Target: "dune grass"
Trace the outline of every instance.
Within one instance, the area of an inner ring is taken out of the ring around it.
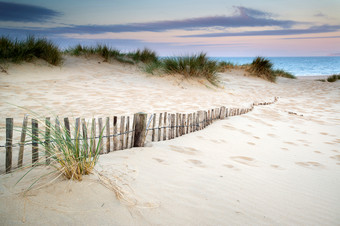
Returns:
[[[101,131],[96,146],[95,139],[95,134],[92,132],[89,136],[86,132],[81,134],[79,129],[74,128],[73,135],[64,125],[60,124],[53,125],[50,121],[37,119],[40,125],[46,128],[50,131],[49,140],[51,142],[46,142],[46,132],[39,130],[38,136],[34,135],[31,129],[26,130],[27,135],[33,140],[36,140],[46,150],[44,156],[34,163],[32,168],[23,175],[17,183],[18,183],[30,172],[36,167],[47,164],[45,162],[47,162],[57,170],[52,172],[58,172],[60,176],[63,175],[68,179],[81,181],[83,176],[91,173],[98,160],[100,151],[100,147],[103,135],[103,131]],[[40,179],[47,175],[41,175],[37,180],[32,183],[28,190]],[[92,128],[91,131],[95,131]]]
[[[188,78],[191,77],[201,77],[205,78],[210,82],[215,85],[218,80],[217,75],[218,69],[218,65],[216,61],[211,60],[207,57],[205,53],[199,53],[201,54],[190,55],[192,56],[177,57],[167,58],[163,60],[163,69],[166,73],[171,74],[181,74]]]
[[[251,75],[262,78],[271,82],[275,82],[276,80],[276,75],[273,71],[272,67],[273,65],[270,61],[270,60],[263,57],[256,57],[252,62],[249,67],[248,70],[249,71]]]
[[[137,49],[139,50],[136,51],[131,53],[128,53],[127,56],[128,56],[134,60],[135,62],[139,62],[140,61],[147,64],[156,63],[159,61],[157,56],[156,52],[146,48],[142,50]]]
[[[277,70],[273,70],[274,75],[276,76],[288,78],[293,79],[297,79],[295,78],[297,77],[292,74],[281,69],[275,69]]]
[[[8,37],[2,36],[0,39],[0,62],[10,62],[19,63],[25,61],[31,61],[36,58],[42,59],[49,63],[53,65],[60,65],[62,61],[62,54],[58,47],[51,42],[44,38],[36,38],[33,36],[29,36],[24,40],[19,40],[17,39],[13,40]]]
[[[120,51],[109,47],[106,45],[101,45],[99,44],[95,47],[83,46],[79,44],[74,47],[71,47],[64,52],[75,56],[80,56],[82,55],[87,56],[94,55],[98,55],[102,57],[107,61],[111,58],[116,58],[121,55]]]
[[[334,75],[327,77],[327,81],[330,82],[334,82],[338,80],[340,80],[340,74],[334,74]]]

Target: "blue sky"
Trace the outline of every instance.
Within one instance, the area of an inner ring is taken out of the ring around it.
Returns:
[[[175,0],[169,1],[141,0],[137,1],[119,0],[84,0],[80,1],[60,0],[56,1],[48,0],[34,0],[30,1],[16,0],[10,1],[0,1],[0,35],[8,35],[12,37],[24,37],[30,34],[51,39],[62,48],[79,43],[90,45],[103,43],[124,51],[128,51],[146,47],[155,50],[160,55],[181,55],[205,51],[211,56],[340,56],[340,0],[248,0],[241,1],[227,0]]]

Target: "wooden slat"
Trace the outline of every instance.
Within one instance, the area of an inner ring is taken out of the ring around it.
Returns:
[[[91,137],[90,135],[91,141],[91,145],[92,143],[91,150],[94,155],[95,154],[97,146],[96,148],[96,138],[95,140],[96,134],[96,119],[94,118],[92,119],[91,132]]]
[[[5,142],[6,150],[6,173],[8,173],[11,171],[12,165],[12,149],[13,131],[13,118],[6,118],[6,144]]]
[[[176,130],[175,128],[176,133],[176,137],[178,137],[180,132],[180,127],[179,129],[180,123],[179,121],[180,119],[179,113],[176,113],[176,125],[175,123],[176,127]]]
[[[130,118],[131,117],[127,116],[126,124],[126,128],[125,133],[126,131],[126,137],[125,135],[126,139],[125,146],[127,148],[129,148],[129,133],[130,127],[129,129],[130,125]]]
[[[39,157],[38,148],[38,141],[39,137],[38,126],[38,121],[36,119],[32,119],[32,164],[33,164],[37,162]]]
[[[45,120],[45,154],[46,164],[49,165],[50,163],[51,158],[50,145],[50,140],[51,126],[51,122],[49,117],[48,116]]]
[[[103,125],[102,118],[98,118],[98,122],[99,136],[99,141],[97,142],[101,142],[99,144],[99,153],[102,154],[104,153],[104,149],[103,145],[104,147],[103,138]]]
[[[118,146],[117,131],[118,131],[117,126],[117,120],[118,120],[117,116],[114,116],[113,119],[113,149],[114,151],[118,150]]]
[[[135,114],[136,124],[135,122],[134,133],[135,133],[134,138],[134,143],[133,147],[144,147],[144,146],[146,135],[145,131],[146,131],[147,118],[147,114],[143,113],[137,113],[139,114]]]
[[[196,130],[196,114],[194,111],[193,116],[192,122],[193,124],[193,132],[197,131]]]
[[[111,141],[110,136],[110,117],[106,117],[105,125],[106,131],[106,153],[109,153],[110,151],[110,139]]]
[[[133,117],[132,128],[131,141],[131,145],[129,146],[133,147],[134,145],[134,134],[135,134],[134,130],[137,118],[136,120],[136,115],[135,113]]]
[[[167,112],[165,112],[164,115],[164,121],[163,136],[163,140],[167,140],[167,127],[166,129],[167,125]]]
[[[68,134],[68,138],[71,139],[70,128],[69,118],[65,117],[67,118],[64,118],[64,124],[67,134]]]
[[[124,136],[125,126],[124,128],[125,122],[125,116],[121,116],[120,127],[120,150],[123,150],[124,148]]]
[[[162,113],[160,113],[158,127],[158,141],[162,140],[161,139],[161,133],[162,119]]]
[[[182,128],[182,135],[185,135],[186,133],[186,126],[185,128],[186,124],[186,114],[182,114],[182,122],[181,120]]]
[[[152,142],[156,141],[155,140],[155,132],[156,128],[155,130],[156,119],[156,115],[154,112],[153,116],[153,120],[152,131]]]
[[[23,121],[22,130],[21,132],[20,145],[18,159],[18,167],[22,167],[23,161],[24,150],[24,146],[26,135],[28,119],[28,115],[25,115]]]
[[[190,133],[190,114],[187,114],[186,128],[186,134]]]
[[[176,115],[175,114],[171,114],[172,124],[172,139],[176,138],[175,137],[175,119]]]

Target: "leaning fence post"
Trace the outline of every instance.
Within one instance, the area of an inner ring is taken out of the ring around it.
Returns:
[[[152,133],[152,142],[156,141],[155,140],[155,129],[156,119],[156,115],[154,112],[153,116],[153,120]]]
[[[144,144],[146,136],[146,132],[147,114],[145,113],[136,113],[135,116],[136,121],[134,129],[134,143],[133,147],[144,147]]]
[[[22,167],[23,162],[24,146],[26,134],[28,118],[28,117],[27,113],[24,117],[22,128],[21,136],[20,141],[20,146],[18,160],[18,166],[19,168]]]
[[[6,149],[6,173],[8,173],[11,171],[12,163],[12,148],[13,130],[13,118],[6,118],[6,145],[5,143]]]
[[[38,161],[39,156],[38,149],[38,131],[38,121],[36,119],[32,119],[32,164],[33,164]]]

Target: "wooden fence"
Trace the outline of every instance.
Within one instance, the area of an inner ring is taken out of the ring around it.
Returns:
[[[130,119],[130,116],[112,117],[106,117],[103,123],[103,118],[91,119],[91,133],[95,136],[93,148],[96,146],[96,138],[98,141],[100,131],[104,131],[101,135],[102,139],[99,145],[101,155],[114,151],[126,149],[134,147],[143,147],[147,138],[152,142],[169,140],[190,133],[201,130],[216,121],[228,117],[245,114],[253,110],[254,106],[271,104],[278,101],[276,96],[272,102],[254,103],[246,108],[228,108],[223,106],[205,111],[199,111],[187,114],[181,113],[170,113],[166,112],[157,114],[149,114],[149,120],[147,120],[148,116],[146,113],[136,113]],[[38,136],[44,134],[45,149],[49,149],[50,137],[50,128],[51,122],[50,118],[45,118],[45,123],[40,123],[45,129],[39,127],[39,120],[31,118],[31,128],[28,128],[28,116],[26,115],[23,120],[20,137],[20,141],[16,143],[13,142],[13,118],[6,118],[6,141],[5,145],[0,145],[6,149],[6,156],[5,165],[6,173],[10,173],[13,168],[21,168],[23,165],[25,146],[31,145],[32,153],[32,164],[36,163],[39,159],[39,147]],[[88,124],[85,119],[75,118],[75,131],[82,132],[82,137],[88,139]],[[17,163],[17,167],[13,167],[12,162],[13,147],[19,147]],[[64,127],[68,132],[71,138],[70,118],[64,118]],[[55,128],[60,128],[61,123],[58,117],[55,120]],[[28,129],[33,140],[26,141],[26,136]],[[49,164],[49,159],[46,157],[46,163]]]

